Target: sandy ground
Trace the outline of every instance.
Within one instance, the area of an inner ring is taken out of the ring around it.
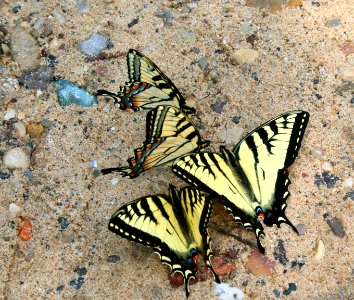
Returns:
[[[276,262],[276,273],[272,276],[254,276],[244,267],[251,249],[232,238],[211,230],[215,255],[233,250],[241,251],[234,261],[237,270],[222,278],[223,282],[243,290],[249,299],[354,299],[353,278],[353,190],[353,100],[354,58],[353,49],[354,29],[352,1],[304,1],[300,7],[287,6],[281,10],[248,6],[245,1],[86,1],[91,10],[80,14],[74,1],[62,1],[59,8],[66,21],[60,22],[52,14],[57,5],[52,1],[8,1],[0,2],[0,22],[7,32],[4,42],[18,24],[28,32],[39,17],[50,20],[51,34],[43,38],[37,38],[40,48],[59,58],[53,73],[87,88],[91,92],[104,88],[114,91],[127,80],[126,53],[129,48],[138,49],[153,60],[170,78],[197,110],[197,115],[204,127],[201,131],[203,137],[212,141],[212,149],[216,150],[224,143],[230,148],[246,133],[274,116],[289,110],[302,109],[310,112],[311,117],[299,156],[291,169],[291,196],[288,202],[287,215],[295,225],[305,224],[305,234],[298,236],[288,227],[266,229],[267,257]],[[24,176],[24,170],[10,170],[0,164],[0,171],[12,174],[9,178],[0,180],[0,299],[184,299],[184,288],[172,288],[168,280],[168,270],[148,248],[136,245],[112,234],[107,228],[107,222],[113,212],[124,203],[144,195],[166,192],[169,182],[183,186],[168,168],[149,171],[135,180],[112,175],[96,177],[90,161],[97,160],[99,168],[123,165],[134,149],[144,141],[146,112],[132,113],[120,111],[111,103],[101,99],[98,105],[87,108],[78,106],[60,107],[55,89],[50,87],[41,94],[21,86],[18,90],[6,90],[1,96],[1,120],[9,108],[14,109],[25,125],[47,119],[54,123],[40,138],[30,140],[36,149],[31,158],[30,176]],[[110,38],[113,47],[104,51],[116,57],[88,62],[76,48],[77,43],[89,37],[93,33],[101,33]],[[15,203],[23,209],[20,215],[29,217],[33,225],[31,241],[21,241],[18,236],[19,218],[9,212],[9,203]],[[191,299],[217,299],[211,279],[191,286]],[[253,63],[239,63],[235,51],[242,48],[256,49],[258,57]],[[18,77],[22,74],[17,62],[4,61],[1,78]],[[253,234],[227,221],[224,229],[254,241]],[[315,248],[319,240],[323,242],[325,251],[323,258],[315,259]],[[0,150],[4,153],[17,147],[1,137]],[[286,260],[282,263],[275,254],[279,251],[279,239],[286,250]],[[212,105],[218,102],[226,102],[221,114],[213,111]],[[30,154],[29,137],[23,137],[22,148]],[[161,11],[172,13],[173,19],[169,22],[160,17]],[[288,296],[283,294],[291,282],[297,286]],[[329,223],[335,218],[337,229],[330,228]],[[205,67],[199,61],[203,56],[209,64]],[[241,118],[238,124],[231,122],[233,117]],[[46,65],[46,59],[43,55],[39,64]],[[120,181],[115,185],[110,181],[115,178]],[[134,19],[138,19],[137,24],[131,26]],[[221,223],[215,216],[212,221]]]

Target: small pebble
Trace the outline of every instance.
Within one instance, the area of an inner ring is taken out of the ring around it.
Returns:
[[[0,78],[0,86],[2,87],[2,91],[10,92],[14,92],[19,90],[20,88],[19,83],[17,79],[18,78],[12,77],[7,77],[5,78]]]
[[[58,22],[62,23],[66,22],[66,20],[61,9],[57,7],[57,8],[54,9],[53,14],[55,18]]]
[[[325,162],[322,164],[322,168],[324,171],[328,171],[328,172],[333,170],[332,164],[329,162]]]
[[[87,4],[85,0],[76,0],[76,7],[77,11],[81,13],[85,13],[89,12],[91,8],[90,5]]]
[[[30,137],[31,138],[39,139],[41,136],[45,131],[45,129],[43,125],[39,123],[30,123],[26,126],[26,130]]]
[[[79,276],[85,276],[87,273],[87,268],[85,267],[79,267],[74,270]]]
[[[41,18],[37,20],[32,27],[31,33],[34,37],[39,38],[37,37],[44,38],[52,34],[51,23],[47,20],[43,18]]]
[[[42,90],[46,89],[48,85],[49,85],[53,78],[54,70],[50,67],[41,67],[39,68],[34,70],[28,71],[23,73],[19,79],[19,82],[28,89],[41,90]]]
[[[316,245],[314,257],[318,260],[322,259],[324,257],[325,253],[325,248],[324,244],[322,240],[318,240]]]
[[[49,129],[54,126],[54,121],[48,119],[44,119],[40,122],[45,128]]]
[[[117,255],[111,255],[107,257],[107,262],[112,263],[116,263],[120,261],[120,257]]]
[[[54,82],[54,86],[59,88],[58,93],[59,101],[61,106],[64,107],[74,104],[79,105],[85,107],[90,107],[98,103],[97,98],[89,93],[84,89],[74,84],[67,80],[60,79]]]
[[[336,18],[332,19],[331,19],[326,22],[325,26],[328,27],[335,27],[340,25],[341,24],[341,20]]]
[[[13,134],[14,139],[15,138],[21,138],[25,136],[26,134],[26,128],[24,124],[20,121],[17,122],[12,125],[15,127],[16,131],[17,132]]]
[[[220,114],[222,112],[224,107],[226,103],[226,101],[217,101],[217,102],[211,105],[211,109],[215,112]]]
[[[19,64],[21,70],[25,70],[34,69],[40,66],[40,48],[36,40],[25,30],[18,25],[12,32],[10,38],[11,53],[13,60]]]
[[[238,124],[239,123],[241,118],[236,116],[234,116],[233,118],[232,116],[232,120],[231,118],[232,122],[234,122],[236,124]]]
[[[16,111],[14,109],[10,108],[8,109],[7,110],[4,115],[4,120],[9,121],[11,119],[16,118]]]
[[[7,179],[11,177],[11,174],[9,173],[4,172],[0,172],[0,179],[3,180]]]
[[[295,283],[289,283],[289,287],[284,291],[283,292],[284,295],[290,295],[292,292],[297,290],[297,287]]]
[[[238,300],[242,300],[245,296],[245,295],[242,290],[239,290],[241,289],[229,285],[225,283],[221,283],[221,284],[214,283],[215,287],[215,293],[217,297],[221,300],[232,300],[230,299]]]
[[[333,188],[339,179],[339,177],[337,176],[332,175],[328,172],[327,171],[320,174],[315,174],[314,183],[319,187],[322,185],[326,185],[328,189],[329,188]]]
[[[109,40],[107,37],[101,34],[93,34],[86,40],[82,41],[78,43],[77,48],[80,52],[89,57],[94,57],[101,53],[103,50],[107,48]]]
[[[31,170],[25,170],[24,173],[24,177],[28,178],[30,182],[31,181],[33,180],[33,174]]]
[[[156,16],[163,19],[164,27],[172,27],[173,14],[170,10],[162,9],[159,8],[156,12]]]
[[[319,150],[315,150],[317,149],[311,151],[311,155],[317,157],[322,157],[323,156],[323,152]]]
[[[118,184],[120,180],[118,178],[114,178],[112,179],[111,180],[111,184],[114,186]]]
[[[88,163],[89,165],[90,166],[94,168],[97,168],[98,164],[97,165],[97,160],[93,160]]]
[[[297,230],[300,235],[304,235],[305,234],[306,226],[303,224],[298,224],[296,227]]]
[[[208,65],[208,62],[206,58],[205,57],[201,57],[198,61],[198,64],[201,69],[206,69]]]
[[[59,217],[57,220],[57,221],[60,225],[60,226],[59,230],[62,231],[63,231],[70,225],[70,221],[67,218],[63,217]]]
[[[241,27],[241,32],[247,35],[251,35],[257,32],[258,29],[257,26],[256,26],[252,24],[246,24]]]
[[[288,263],[288,259],[286,255],[286,250],[285,248],[282,240],[277,240],[276,245],[275,249],[274,247],[274,252],[273,254],[276,260],[278,260],[281,264],[285,265]]]
[[[6,44],[2,43],[1,45],[1,49],[3,53],[3,54],[8,55],[12,52],[11,51],[10,49]]]
[[[9,208],[9,210],[12,216],[13,217],[17,216],[23,209],[21,209],[23,208],[14,203],[10,203]]]
[[[343,199],[345,201],[350,198],[350,199],[354,201],[354,190],[349,190],[351,191],[348,191],[345,195]]]
[[[129,27],[127,28],[130,28],[134,26],[139,23],[139,18],[137,18],[133,19],[130,23],[129,22],[127,26]]]
[[[253,49],[249,49],[245,48],[244,49],[240,49],[235,51],[235,57],[237,61],[241,63],[250,64],[254,63],[259,56],[259,52]]]
[[[6,153],[5,154],[3,158],[3,162],[6,167],[10,169],[27,169],[30,165],[30,159],[28,155],[20,148],[16,148],[11,150]]]
[[[348,178],[344,180],[342,186],[345,188],[351,188],[353,185],[353,180],[352,178]]]
[[[184,29],[180,29],[176,31],[178,32],[178,33],[182,38],[190,40],[196,40],[198,36],[198,35],[190,31],[188,31]]]
[[[335,217],[331,219],[327,218],[326,221],[331,230],[335,236],[337,236],[341,238],[344,238],[345,236],[345,232],[343,226],[341,222],[338,218]]]

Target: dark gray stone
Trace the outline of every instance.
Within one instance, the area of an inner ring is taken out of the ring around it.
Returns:
[[[53,78],[53,73],[54,75],[53,69],[49,67],[40,67],[40,68],[23,73],[19,79],[19,82],[28,89],[43,90],[45,90],[47,87],[51,82]]]

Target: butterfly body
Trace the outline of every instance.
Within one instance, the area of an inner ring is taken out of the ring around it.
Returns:
[[[259,249],[264,253],[264,248],[261,244],[260,237],[264,235],[263,227],[259,219],[263,219],[264,224],[271,227],[274,223],[279,227],[281,223],[286,223],[297,232],[296,228],[285,216],[286,201],[290,194],[288,188],[290,184],[287,169],[294,161],[298,153],[309,116],[308,112],[298,111],[293,111],[281,115],[269,121],[252,131],[236,145],[232,152],[224,147],[220,147],[220,153],[211,153],[205,152],[188,154],[175,161],[172,167],[173,172],[186,181],[221,197],[227,210],[231,213],[236,222],[240,222],[247,228],[254,230],[256,235]]]
[[[204,192],[190,187],[184,188],[179,191],[170,184],[170,195],[155,195],[143,197],[124,205],[113,214],[109,222],[109,230],[125,238],[150,247],[158,254],[162,262],[170,266],[173,272],[178,272],[184,275],[187,298],[189,294],[189,279],[195,278],[196,266],[196,261],[198,254],[202,254],[207,267],[213,272],[216,281],[221,282],[213,269],[210,260],[212,253],[210,246],[210,237],[208,233],[207,228],[211,213],[211,202]]]

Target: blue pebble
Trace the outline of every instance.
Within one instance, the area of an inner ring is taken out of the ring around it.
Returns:
[[[79,279],[74,279],[69,282],[70,286],[71,286],[77,290],[79,290],[81,287],[84,281],[84,278],[82,277],[77,278]]]
[[[74,270],[79,276],[83,276],[87,274],[87,270],[86,267],[79,267]]]
[[[84,89],[74,84],[67,80],[59,79],[53,83],[54,87],[58,87],[59,89],[57,93],[59,98],[60,106],[65,107],[74,104],[79,105],[85,107],[90,107],[98,103],[97,98],[93,95],[89,93]]]
[[[100,54],[103,50],[107,48],[109,41],[109,40],[106,36],[99,34],[92,34],[89,38],[89,39],[82,41],[78,43],[77,48],[80,52],[89,57],[95,57]]]
[[[60,229],[58,230],[63,231],[70,225],[70,221],[67,218],[63,217],[59,217],[57,220],[60,225]]]
[[[10,173],[0,172],[0,179],[5,180],[3,179],[7,179],[12,175]]]

